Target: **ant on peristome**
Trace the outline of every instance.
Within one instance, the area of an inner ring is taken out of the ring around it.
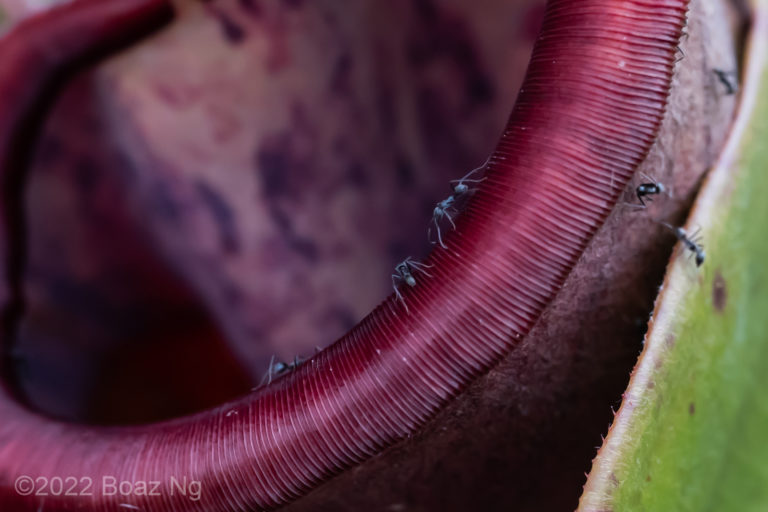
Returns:
[[[447,198],[437,203],[434,209],[431,224],[434,224],[437,234],[437,240],[442,248],[447,248],[443,242],[441,233],[440,222],[441,218],[447,218],[454,230],[456,226],[453,220],[453,215],[457,215],[458,211],[454,206],[456,200],[454,195],[452,195]],[[432,244],[433,242],[431,238],[431,225],[428,229],[428,238]]]
[[[407,306],[399,290],[399,284],[404,282],[410,287],[415,287],[417,283],[413,272],[420,272],[429,277],[432,276],[424,269],[433,267],[416,261],[409,257],[395,267],[395,274],[392,274],[392,285],[397,299],[401,301],[406,308],[406,312],[408,310]]]
[[[443,249],[447,248],[443,242],[442,237],[440,222],[443,218],[447,218],[454,230],[456,227],[453,217],[459,212],[459,208],[463,207],[464,201],[474,190],[469,184],[474,183],[479,183],[485,180],[485,177],[477,179],[470,178],[473,174],[486,168],[490,157],[483,165],[472,170],[460,179],[451,181],[453,193],[448,197],[438,202],[434,208],[432,217],[428,231],[428,237],[431,243],[436,243],[431,238],[431,224],[434,224],[437,234],[437,241]]]
[[[269,367],[267,372],[262,379],[258,387],[253,389],[253,391],[265,385],[265,380],[267,385],[271,384],[273,376],[279,376],[297,369],[305,360],[296,355],[292,363],[288,363],[278,360],[276,362],[274,354],[271,358]]]

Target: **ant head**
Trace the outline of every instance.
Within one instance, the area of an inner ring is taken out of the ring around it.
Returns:
[[[454,188],[454,193],[458,195],[466,194],[468,192],[469,188],[466,184],[462,183],[458,183]]]
[[[703,248],[696,253],[695,261],[698,268],[699,267],[703,264],[705,258],[705,254]]]

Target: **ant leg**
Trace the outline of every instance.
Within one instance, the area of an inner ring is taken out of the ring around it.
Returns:
[[[276,356],[272,355],[269,366],[268,370],[263,376],[258,386],[251,388],[251,391],[256,391],[265,385],[265,382],[268,386],[269,382],[266,381],[270,378],[271,383],[271,372],[273,365],[275,357]]]
[[[475,168],[470,171],[462,178],[458,180],[451,180],[451,183],[469,181],[468,178],[478,171],[485,169],[488,165],[491,157],[489,156],[484,163],[480,166]]]
[[[646,208],[647,206],[639,189],[640,188],[639,186],[637,190],[636,188],[636,195],[638,199],[642,205],[642,208]]]
[[[437,218],[433,216],[433,221],[436,229],[437,235],[437,240],[442,248],[447,249],[442,239],[440,226]],[[434,244],[436,242],[434,242],[430,240],[430,242]],[[410,258],[407,259],[410,260]]]
[[[408,258],[408,264],[414,268],[432,268],[433,265],[429,265],[422,262],[413,260],[412,258]]]
[[[268,373],[265,373],[262,378],[258,386],[251,388],[251,391],[256,391],[265,385],[265,380],[266,382]]]
[[[701,235],[701,229],[702,228],[698,227],[688,235],[689,240],[702,247],[703,247],[700,242],[702,238]]]
[[[402,278],[401,276],[393,274],[392,277],[393,288],[396,296],[396,301],[399,300],[403,305],[407,313],[409,313],[409,309],[404,299],[399,290],[398,283]],[[398,282],[395,281],[398,280]]]
[[[681,54],[680,55],[675,61],[675,63],[677,63],[683,60],[686,56],[685,52],[682,49],[678,44],[676,47],[675,46],[677,52]]]
[[[400,279],[401,281],[401,276],[394,274],[390,277],[392,277],[392,284],[396,297],[397,300],[399,300],[405,304],[402,296],[399,291],[399,286],[398,286]]]
[[[447,211],[446,210],[445,215],[448,219],[451,225],[454,230],[456,229],[456,226],[454,222],[452,217],[451,212]],[[454,214],[456,213],[454,210]]]
[[[439,226],[437,226],[437,232],[439,244],[443,249],[447,249],[447,247],[444,243],[441,236],[441,231]]]
[[[415,270],[429,277],[433,276],[423,269],[427,268],[431,268],[434,266],[418,262],[410,262],[410,264],[413,268]]]
[[[489,156],[484,163],[480,166],[473,169],[462,178],[462,182],[466,180],[475,173],[486,168],[489,162],[490,158]]]
[[[268,380],[267,385],[271,384],[273,368],[274,368],[274,363],[275,357],[276,356],[272,355],[268,371]]]
[[[485,177],[478,179],[468,179],[464,178],[457,180],[452,180],[448,183],[454,184],[452,183],[480,183],[486,180],[488,178]]]
[[[482,177],[484,178],[476,179],[469,179],[453,180],[452,179],[450,183],[464,182],[469,183],[480,183],[486,180],[488,178],[486,177]]]

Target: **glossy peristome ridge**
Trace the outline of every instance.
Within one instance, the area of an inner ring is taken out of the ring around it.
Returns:
[[[429,258],[430,276],[420,276],[417,287],[401,290],[408,309],[392,295],[348,334],[289,374],[239,401],[196,415],[160,424],[127,428],[97,428],[58,423],[26,411],[6,392],[0,399],[0,505],[18,510],[36,510],[40,498],[19,496],[13,486],[17,476],[89,478],[98,483],[104,474],[122,481],[162,481],[160,497],[92,495],[46,498],[45,510],[121,510],[120,504],[151,510],[201,510],[212,511],[266,509],[294,499],[351,465],[356,464],[413,432],[473,380],[516,346],[557,292],[654,141],[663,115],[686,10],[687,1],[550,0],[523,86],[498,147],[489,160],[486,178],[445,242],[448,249],[437,248]],[[139,23],[142,18],[155,18],[167,5],[155,0],[105,2],[80,0],[23,25],[0,42],[0,60],[12,63],[0,70],[0,157],[4,197],[16,193],[8,187],[24,173],[12,141],[35,107],[35,97],[75,59],[120,31],[129,34],[152,25]],[[202,482],[199,501],[169,490],[173,479]],[[16,260],[9,233],[3,233],[6,276]],[[57,43],[57,58],[29,60]],[[10,225],[5,211],[3,229]]]

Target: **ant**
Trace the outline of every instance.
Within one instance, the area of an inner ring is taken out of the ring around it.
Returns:
[[[685,248],[695,255],[695,262],[697,267],[700,267],[703,263],[705,259],[705,253],[698,234],[699,230],[698,229],[689,235],[682,227],[675,227],[665,222],[660,223],[671,230],[679,241],[683,244]]]
[[[713,68],[712,72],[714,72],[721,83],[725,86],[726,90],[726,95],[732,95],[736,93],[737,89],[735,82],[738,76],[737,71],[725,71],[717,68]],[[734,78],[733,82],[730,77]]]
[[[636,190],[636,194],[643,207],[647,207],[647,206],[643,198],[645,197],[648,201],[652,200],[650,196],[656,195],[667,192],[667,191],[663,184],[653,179],[641,172],[640,175],[647,181],[637,186]]]
[[[468,184],[479,183],[485,180],[485,177],[479,179],[469,178],[475,173],[485,168],[488,164],[489,158],[483,165],[472,170],[460,179],[451,181],[453,193],[448,197],[438,202],[434,209],[431,224],[434,224],[437,234],[437,240],[442,248],[447,249],[443,241],[441,231],[440,222],[443,218],[447,218],[454,230],[456,227],[453,218],[458,212],[457,204],[464,199],[475,190]],[[431,225],[428,230],[428,237],[431,243],[436,243],[431,238]]]
[[[276,377],[297,369],[305,360],[295,355],[293,362],[288,363],[278,360],[276,362],[274,354],[271,358],[269,368],[267,372],[262,379],[258,387],[253,389],[254,390],[258,389],[266,384],[267,385],[271,384],[274,375]]]
[[[437,234],[437,239],[441,247],[445,249],[447,248],[442,239],[440,224],[442,218],[447,218],[454,230],[456,226],[453,220],[453,215],[457,215],[458,211],[454,205],[456,201],[455,195],[452,195],[447,198],[437,203],[433,211],[432,222],[435,226]],[[431,239],[431,225],[428,229],[428,237],[431,243],[435,243]]]
[[[395,266],[395,274],[392,274],[392,285],[397,298],[405,305],[407,312],[408,308],[399,290],[400,283],[404,282],[410,287],[415,287],[417,283],[413,272],[420,272],[429,277],[432,276],[424,269],[433,267],[429,265],[415,261],[410,256],[402,262]]]

